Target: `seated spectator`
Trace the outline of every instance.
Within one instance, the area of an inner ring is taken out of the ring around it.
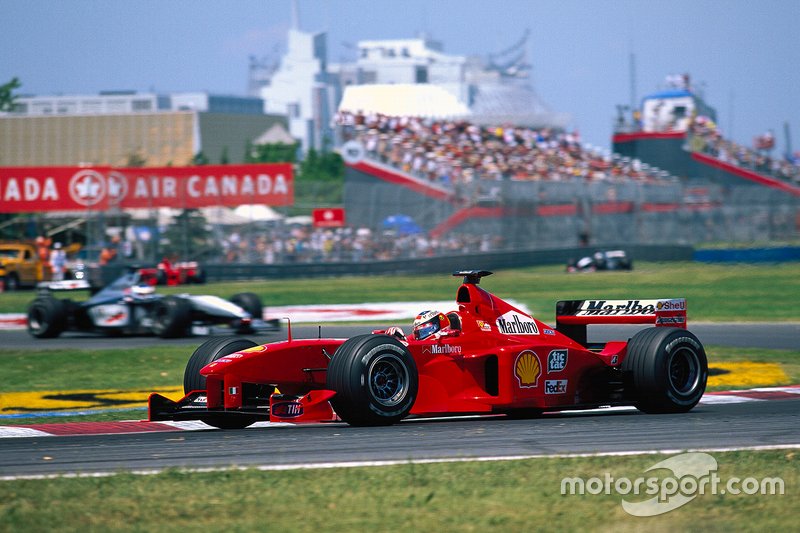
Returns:
[[[629,161],[615,160],[583,147],[578,132],[562,132],[547,128],[536,129],[505,124],[481,126],[462,120],[451,121],[418,117],[395,117],[374,113],[367,114],[340,111],[336,122],[343,128],[345,138],[360,140],[364,145],[368,157],[395,167],[414,176],[454,189],[472,179],[492,181],[508,180],[523,181],[563,181],[581,179],[585,181],[613,179],[617,181],[642,181],[655,182],[664,179],[644,172]],[[600,167],[605,171],[593,170]]]

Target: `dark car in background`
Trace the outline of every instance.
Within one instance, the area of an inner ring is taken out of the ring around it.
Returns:
[[[568,272],[583,272],[606,271],[620,270],[629,271],[633,269],[633,262],[625,250],[610,250],[606,251],[597,251],[593,255],[580,258],[576,260],[573,259],[569,260],[566,268]]]
[[[264,321],[262,302],[256,294],[247,292],[235,294],[229,301],[216,296],[187,294],[165,295],[157,294],[154,287],[145,280],[138,269],[132,269],[84,301],[57,298],[54,293],[93,289],[88,280],[69,280],[40,284],[38,297],[28,306],[27,327],[31,335],[38,338],[53,338],[65,331],[97,332],[112,335],[151,334],[166,338],[225,332],[250,333],[279,327],[279,321]]]

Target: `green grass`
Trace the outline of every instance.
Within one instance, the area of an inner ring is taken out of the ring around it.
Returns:
[[[602,477],[606,471],[617,477],[638,478],[663,456],[543,459],[489,463],[409,464],[390,467],[260,472],[256,470],[192,473],[173,470],[149,477],[126,473],[106,478],[65,478],[0,482],[0,531],[180,531],[224,528],[229,531],[529,531],[538,530],[663,531],[686,530],[731,531],[796,530],[794,498],[800,481],[797,451],[715,453],[721,478],[782,476],[787,487],[785,496],[703,495],[679,509],[655,518],[635,518],[624,513],[617,495],[560,496],[560,480],[565,476]],[[564,274],[559,266],[500,271],[481,282],[488,291],[525,303],[545,322],[552,322],[555,300],[575,298],[623,298],[688,297],[690,321],[791,321],[799,319],[800,284],[797,264],[754,266],[641,263],[633,273]],[[150,389],[179,386],[192,345],[145,349],[6,351],[0,358],[1,392],[90,389]],[[254,291],[269,305],[372,302],[453,299],[459,281],[442,272],[436,275],[265,281],[168,288],[163,293],[193,292],[230,296],[237,292]],[[763,350],[708,346],[709,364],[724,361],[780,362],[791,383],[800,383],[800,350]],[[145,417],[144,411],[123,411],[72,418],[0,419],[0,424],[42,423],[75,420],[119,420]],[[22,312],[34,293],[1,293],[0,312]],[[184,445],[177,440],[164,445]]]
[[[181,387],[186,363],[194,349],[193,345],[180,346],[165,346],[146,349],[73,350],[11,351],[4,353],[0,360],[0,375],[5,376],[0,386],[0,395],[5,392],[92,390],[141,390],[143,402],[148,392],[163,388]],[[763,383],[752,386],[788,385],[800,383],[800,350],[772,350],[708,346],[706,348],[711,368],[717,362],[735,362],[744,361],[778,363],[790,379],[785,383]],[[0,418],[0,424],[7,425],[77,421],[104,421],[138,419],[146,417],[146,412],[125,410],[113,412],[64,417]],[[718,387],[725,390],[731,387]]]
[[[31,351],[19,350],[7,350],[0,358],[0,375],[4,376],[0,392],[91,389],[120,390],[178,386],[182,384],[185,365],[196,345],[180,346],[157,346],[153,348],[84,350],[76,349]]]
[[[527,305],[545,322],[552,320],[556,301],[562,299],[593,299],[687,297],[689,320],[710,321],[794,321],[800,319],[797,302],[800,297],[800,277],[797,263],[770,265],[722,265],[687,262],[669,263],[637,263],[635,271],[567,275],[561,266],[548,266],[499,271],[482,281],[482,286],[501,297],[514,299]],[[460,280],[450,277],[449,271],[430,275],[357,277],[212,283],[160,289],[165,294],[184,292],[214,294],[227,298],[238,292],[249,291],[259,294],[265,305],[287,305],[438,300],[453,300]],[[0,294],[0,312],[23,312],[35,295],[31,291]]]
[[[552,458],[484,463],[408,464],[379,468],[348,468],[263,472],[254,470],[205,473],[167,472],[149,477],[126,474],[103,478],[28,480],[0,482],[0,531],[187,531],[216,530],[237,531],[348,532],[359,531],[524,532],[540,530],[567,531],[674,531],[702,529],[708,531],[789,531],[797,529],[795,502],[800,478],[796,451],[711,453],[719,465],[717,473],[724,484],[733,477],[748,478],[780,477],[784,481],[785,495],[703,495],[670,513],[648,518],[629,517],[621,506],[622,495],[561,495],[561,480],[566,477],[601,478],[608,472],[613,478],[666,477],[667,471],[644,471],[667,456],[647,455],[622,457]],[[647,499],[630,495],[629,502]]]

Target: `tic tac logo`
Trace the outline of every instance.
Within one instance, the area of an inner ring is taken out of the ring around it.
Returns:
[[[69,193],[72,199],[77,203],[84,206],[89,207],[96,205],[104,199],[106,194],[106,181],[104,175],[96,171],[88,169],[84,169],[74,174],[69,183]]]
[[[541,374],[541,367],[538,356],[529,349],[520,353],[517,357],[514,366],[514,371],[521,388],[534,388],[538,386],[538,380]]]
[[[539,335],[539,329],[534,320],[527,316],[517,312],[511,311],[498,318],[496,322],[496,326],[501,333],[509,335]]]
[[[568,355],[568,350],[564,349],[560,349],[558,350],[554,350],[549,353],[547,361],[547,373],[558,372],[562,371],[566,368]]]

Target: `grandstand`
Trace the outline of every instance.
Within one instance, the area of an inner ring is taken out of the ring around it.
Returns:
[[[711,180],[691,180],[627,155],[607,155],[585,148],[575,134],[554,129],[498,125],[479,125],[467,121],[355,112],[341,109],[338,115],[341,137],[360,147],[357,158],[347,161],[345,200],[349,223],[377,228],[381,220],[393,214],[404,213],[432,238],[482,237],[503,249],[572,246],[588,242],[592,245],[648,243],[681,244],[716,241],[765,241],[797,238],[798,210],[797,200],[780,190],[767,189],[745,192],[727,183],[725,187]],[[649,134],[670,141],[674,133],[654,132]]]
[[[756,137],[752,149],[725,138],[716,121],[716,113],[691,87],[688,76],[683,76],[679,87],[657,92],[643,98],[641,108],[635,111],[636,120],[629,122],[623,118],[619,119],[613,141],[613,151],[626,157],[639,159],[651,165],[660,167],[686,180],[694,182],[711,182],[725,187],[755,185],[771,188],[795,196],[800,196],[800,159],[794,153],[779,157],[773,156],[774,138],[771,134]]]

